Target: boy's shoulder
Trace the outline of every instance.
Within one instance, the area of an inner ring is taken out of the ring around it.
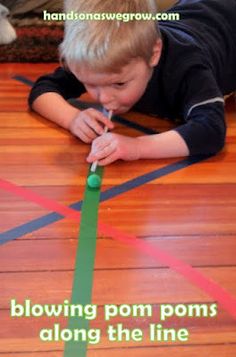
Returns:
[[[180,12],[180,21],[162,21],[159,23],[164,45],[164,59],[162,62],[166,72],[181,80],[185,73],[193,68],[211,71],[223,93],[227,92],[231,89],[235,87],[236,69],[235,65],[236,61],[236,0],[229,0],[225,1],[219,0],[181,0],[168,11]]]
[[[180,16],[180,23],[181,25],[185,24],[189,26],[195,27],[196,26],[195,30],[200,31],[207,27],[215,26],[219,29],[223,27],[236,27],[236,0],[229,0],[225,1],[219,0],[180,0],[168,10],[165,12],[170,13],[177,12]],[[178,20],[174,25],[178,26]],[[197,26],[203,25],[203,28]]]
[[[169,8],[166,12],[173,12],[174,10],[185,11],[187,16],[189,10],[193,15],[195,11],[198,12],[194,15],[200,15],[201,17],[201,10],[204,14],[208,15],[210,13],[220,13],[224,12],[228,13],[232,13],[236,6],[235,1],[236,0],[229,0],[225,1],[219,0],[178,0],[180,1],[176,1],[174,5]]]

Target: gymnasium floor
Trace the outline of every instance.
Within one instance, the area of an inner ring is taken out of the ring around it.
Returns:
[[[92,304],[97,305],[97,318],[90,322],[90,327],[102,330],[102,340],[96,344],[88,344],[88,357],[140,357],[169,356],[173,354],[177,357],[196,356],[232,357],[236,355],[236,157],[236,106],[232,96],[226,103],[228,129],[226,147],[217,156],[208,158],[150,160],[135,162],[117,162],[105,168],[99,208],[99,226],[97,238],[94,272],[92,279]],[[34,113],[27,111],[27,96],[32,82],[41,74],[52,71],[56,64],[0,64],[0,210],[0,356],[19,357],[63,357],[64,345],[62,341],[44,342],[38,337],[41,329],[48,329],[59,323],[65,330],[68,322],[66,317],[10,317],[10,309],[13,298],[22,306],[27,298],[34,304],[61,304],[71,298],[75,267],[79,263],[76,257],[80,218],[78,213],[84,196],[86,180],[89,168],[85,161],[89,146],[80,142],[68,133]],[[125,115],[127,122],[118,119],[115,131],[129,135],[142,135],[147,128],[160,132],[173,127],[170,122],[147,117],[136,113]],[[133,309],[135,304],[151,305],[152,316],[114,317],[109,321],[104,321],[104,306],[110,304]],[[117,327],[117,323],[130,330],[139,329],[143,334],[142,341],[108,341],[106,330],[108,324]],[[185,328],[189,333],[187,341],[150,340],[150,328],[152,324],[176,331]],[[201,307],[209,314],[217,303],[216,317],[177,316],[194,304]],[[160,311],[167,304],[176,313],[161,321]],[[64,352],[67,357],[77,355]],[[141,126],[134,127],[134,120]]]

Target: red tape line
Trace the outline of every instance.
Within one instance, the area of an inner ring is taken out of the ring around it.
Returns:
[[[219,303],[232,317],[236,319],[236,299],[214,281],[206,277],[199,271],[197,269],[167,253],[161,249],[154,247],[150,244],[142,241],[133,235],[126,234],[106,224],[99,222],[98,225],[98,229],[100,233],[110,236],[114,239],[127,244],[143,252],[169,266],[170,268],[184,276],[188,281],[197,286]],[[77,220],[79,223],[81,215],[80,212],[76,211],[53,200],[45,198],[30,190],[16,185],[10,182],[0,179],[0,188],[4,189],[4,190],[21,197],[28,201],[33,202],[43,207],[53,211],[65,217]]]

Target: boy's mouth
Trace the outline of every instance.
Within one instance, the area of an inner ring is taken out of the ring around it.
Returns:
[[[117,115],[122,114],[123,114],[129,111],[131,109],[128,107],[121,106],[119,107],[114,109],[110,107],[106,107],[104,108],[108,111],[112,110],[114,116],[114,114],[119,114]]]

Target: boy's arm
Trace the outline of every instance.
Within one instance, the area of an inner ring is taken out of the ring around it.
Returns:
[[[185,124],[182,125],[173,130],[168,131],[161,134],[141,137],[138,138],[139,142],[140,158],[158,158],[184,156],[195,155],[215,154],[223,148],[225,139],[226,129],[224,117],[224,106],[222,102],[216,102],[198,106],[193,109]]]
[[[193,109],[187,123],[180,126],[174,129],[160,134],[156,134],[148,136],[143,136],[135,138],[131,138],[112,133],[107,133],[95,139],[92,145],[92,149],[87,159],[89,163],[98,160],[100,165],[106,165],[118,159],[128,160],[147,159],[153,159],[177,157],[193,155],[205,155],[214,154],[221,150],[224,145],[225,135],[224,107],[222,102],[217,102],[212,104],[201,105]]]
[[[175,157],[188,156],[189,152],[188,148],[185,142],[179,134],[173,130],[160,134],[142,136],[134,138],[121,135],[110,132],[104,134],[93,141],[91,151],[87,158],[87,162],[91,163],[98,160],[98,165],[104,166],[113,162],[119,159],[129,161],[141,159],[155,159]]]
[[[32,107],[34,101],[40,96],[45,93],[50,93],[52,92],[57,93],[62,96],[65,100],[71,98],[75,98],[80,96],[81,94],[87,92],[83,84],[77,80],[77,78],[70,72],[59,66],[53,73],[44,75],[37,79],[32,88],[29,95],[28,102],[30,107]]]
[[[213,98],[214,102],[205,104],[199,105],[191,110],[190,114],[186,117],[187,123],[175,128],[175,131],[182,137],[189,149],[190,155],[204,155],[215,154],[221,150],[224,146],[225,142],[226,130],[224,107],[223,98]]]
[[[39,95],[33,102],[31,107],[35,111],[44,117],[57,124],[65,129],[69,130],[71,124],[73,120],[78,114],[79,110],[68,103],[60,94],[53,92],[49,92]]]
[[[67,71],[63,68],[59,67],[53,73],[42,76],[36,81],[30,93],[28,101],[30,107],[41,115],[68,130],[73,119],[80,111],[67,102],[67,99],[77,97],[84,93],[85,89],[82,83],[80,83],[72,73]]]
[[[68,130],[74,135],[82,140],[83,142],[90,143],[99,135],[103,132],[105,125],[111,130],[114,125],[101,113],[93,108],[89,108],[84,110],[80,110],[71,105],[66,99],[77,97],[85,91],[83,84],[77,80],[75,76],[70,72],[66,71],[62,68],[58,68],[53,74],[47,75],[40,77],[34,85],[29,97],[29,104],[32,109],[51,121]]]
[[[183,116],[185,123],[174,129],[176,130],[185,141],[189,149],[190,155],[204,155],[215,154],[223,148],[225,140],[226,130],[224,107],[224,100],[223,95],[216,78],[215,74],[211,68],[207,67],[201,63],[190,68],[190,69],[182,79],[179,89],[180,107],[182,107]]]
[[[167,158],[176,157],[189,156],[189,151],[188,147],[186,143],[179,133],[173,130],[171,130],[160,134],[156,134],[148,136],[142,136],[137,138],[138,151],[138,155],[140,159],[150,159]]]

